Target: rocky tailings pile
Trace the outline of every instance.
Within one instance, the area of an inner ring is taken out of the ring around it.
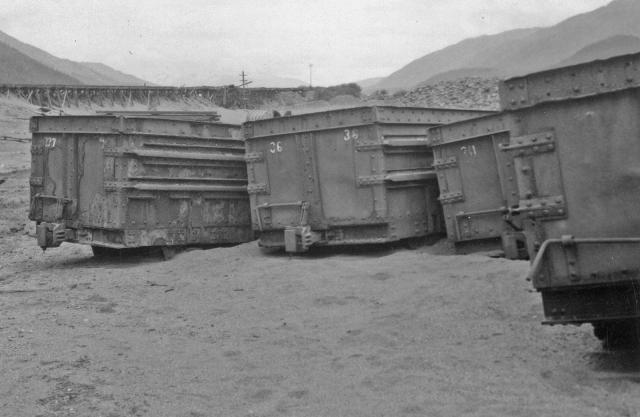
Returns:
[[[385,96],[379,92],[370,96],[370,101],[382,101],[387,104],[414,106],[437,107],[469,108],[489,110],[499,110],[498,83],[500,79],[494,78],[489,79],[483,78],[463,78],[451,81],[443,81],[418,87],[408,92],[398,92],[391,96]]]

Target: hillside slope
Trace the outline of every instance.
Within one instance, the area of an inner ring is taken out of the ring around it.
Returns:
[[[37,80],[42,83],[53,84],[80,84],[78,80],[68,75],[44,65],[19,51],[0,42],[0,83],[7,84],[34,83]]]
[[[1,31],[0,32],[0,43],[15,50],[37,62],[42,66],[47,67],[56,72],[64,74],[75,82],[66,81],[66,84],[112,85],[140,85],[145,84],[145,81],[135,77],[112,69],[102,64],[90,64],[88,65],[66,59],[59,58],[43,50],[22,42]],[[13,73],[7,73],[8,83],[18,83],[22,82],[35,83],[51,83],[48,78],[42,78],[36,77],[25,79],[27,74]]]
[[[521,29],[505,32],[495,35],[488,35],[467,39],[455,44],[417,59],[382,80],[366,90],[384,89],[393,90],[410,88],[436,75],[467,67],[471,68],[478,67],[492,68],[497,67],[492,63],[488,65],[478,64],[484,54],[497,50],[508,49],[511,45],[536,32],[539,28],[531,28],[527,29]]]
[[[639,52],[640,50],[640,38],[635,36],[623,35],[617,35],[589,45],[583,48],[570,57],[557,64],[558,67],[572,65],[592,61],[598,59],[603,59],[615,56]]]
[[[552,67],[568,59],[587,46],[607,39],[622,41],[625,36],[640,36],[640,2],[633,0],[616,0],[596,10],[569,18],[552,27],[525,29],[505,32],[495,35],[472,38],[422,57],[408,64],[368,90],[381,89],[393,90],[410,88],[441,73],[464,69],[481,68],[485,74],[475,74],[467,71],[464,76],[484,76],[490,68],[493,75],[508,76],[536,71]]]
[[[104,81],[104,84],[113,84],[120,85],[118,84],[133,85],[150,84],[134,76],[114,69],[102,63],[90,62],[81,62],[80,64],[92,71],[92,75]]]

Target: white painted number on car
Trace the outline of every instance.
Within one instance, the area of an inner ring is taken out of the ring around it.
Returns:
[[[359,136],[358,134],[358,130],[356,129],[345,129],[344,132],[344,141],[348,141],[352,139],[355,140],[357,140]]]
[[[462,153],[466,156],[476,156],[477,154],[477,150],[474,144],[470,146],[462,146],[461,149]]]
[[[56,138],[54,137],[45,137],[44,140],[44,147],[47,148],[51,148],[55,147],[56,143]]]
[[[270,142],[270,152],[273,154],[282,152],[283,148],[281,142],[279,141],[275,142]]]

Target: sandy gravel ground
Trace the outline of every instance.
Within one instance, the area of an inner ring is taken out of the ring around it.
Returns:
[[[0,275],[1,353],[0,411],[3,415],[100,416],[392,416],[407,415],[534,416],[637,415],[639,410],[640,361],[635,351],[606,352],[590,334],[590,328],[550,328],[540,326],[539,298],[522,278],[528,264],[479,256],[434,256],[427,247],[414,251],[378,248],[369,253],[348,254],[339,251],[304,257],[262,254],[253,242],[236,247],[187,252],[166,263],[155,258],[95,260],[86,248],[69,244],[42,254],[29,236],[17,234],[2,239],[3,271]]]
[[[290,416],[294,417],[393,416],[640,416],[640,355],[635,351],[606,351],[592,335],[590,327],[541,327],[541,300],[524,279],[528,263],[477,256],[449,256],[443,243],[413,251],[386,246],[364,251],[333,250],[302,256],[262,253],[254,242],[235,247],[185,252],[166,262],[155,256],[101,260],[93,258],[88,247],[67,244],[43,253],[36,245],[26,218],[28,203],[28,171],[17,167],[0,186],[0,416]],[[28,143],[0,148],[0,163],[21,165],[16,156],[28,149]]]

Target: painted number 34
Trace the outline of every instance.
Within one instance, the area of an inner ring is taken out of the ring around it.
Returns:
[[[345,129],[344,132],[344,141],[348,141],[354,139],[352,140],[357,140],[359,136],[358,134],[358,130],[356,129]]]

